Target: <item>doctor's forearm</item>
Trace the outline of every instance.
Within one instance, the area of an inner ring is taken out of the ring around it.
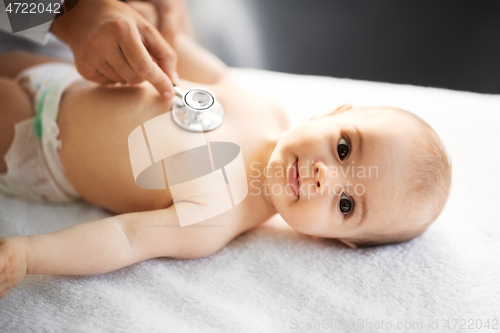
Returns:
[[[129,240],[115,217],[111,217],[102,220],[80,224],[72,227],[48,234],[28,236],[29,242],[27,257],[28,266],[27,273],[32,274],[77,275],[98,274],[108,272],[133,264]]]

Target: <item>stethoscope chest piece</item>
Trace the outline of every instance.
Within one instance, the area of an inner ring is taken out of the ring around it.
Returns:
[[[212,130],[218,127],[222,124],[224,116],[224,111],[222,106],[215,98],[213,93],[204,88],[195,88],[189,89],[186,93],[182,93],[178,87],[173,86],[177,96],[180,97],[173,105],[172,114],[174,121],[183,129],[194,132],[203,132]]]

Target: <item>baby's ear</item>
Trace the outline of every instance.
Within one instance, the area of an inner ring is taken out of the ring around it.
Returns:
[[[353,243],[344,239],[338,238],[338,240],[349,247],[353,249],[356,249],[357,245]]]
[[[340,106],[331,112],[330,115],[334,115],[339,114],[345,111],[352,109],[352,104],[348,103]]]
[[[317,117],[312,117],[311,120],[322,117],[339,114],[345,111],[352,109],[352,104],[348,103],[340,106],[328,114]]]

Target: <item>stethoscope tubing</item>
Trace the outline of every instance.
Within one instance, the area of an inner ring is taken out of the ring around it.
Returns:
[[[173,88],[176,95],[177,96],[182,99],[184,95],[184,94],[180,88],[175,85],[173,85]]]

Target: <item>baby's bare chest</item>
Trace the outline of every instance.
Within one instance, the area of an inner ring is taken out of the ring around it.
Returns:
[[[138,186],[134,174],[130,156],[129,137],[132,131],[160,115],[168,113],[170,105],[139,90],[98,90],[83,91],[80,95],[76,94],[66,101],[61,116],[60,123],[63,146],[60,155],[69,180],[85,200],[114,212],[119,213],[159,209],[167,207],[173,203],[173,196],[168,184],[164,190],[145,189]],[[247,185],[252,180],[249,176],[252,164],[258,160],[261,146],[266,137],[277,133],[279,126],[275,112],[268,104],[260,102],[242,92],[227,91],[221,88],[215,91],[225,110],[225,118],[223,124],[215,130],[203,134],[206,143],[231,143],[237,146],[241,153],[241,164],[246,170]],[[182,146],[183,141],[180,136],[158,144],[171,147]],[[169,130],[180,131],[177,127]],[[150,146],[150,142],[145,143]]]

